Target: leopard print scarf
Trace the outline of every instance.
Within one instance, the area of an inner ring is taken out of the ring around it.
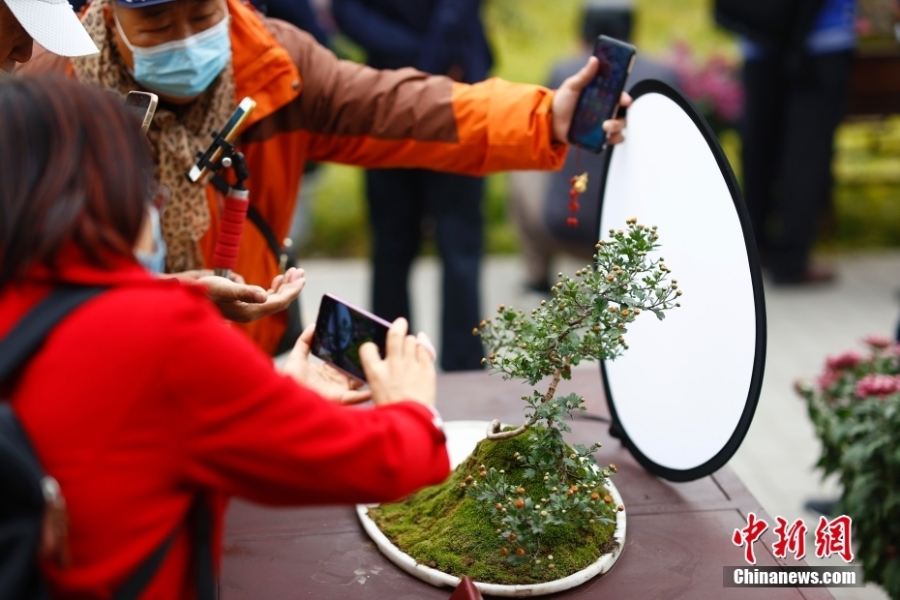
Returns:
[[[195,162],[197,151],[205,149],[210,141],[209,132],[219,129],[227,120],[236,107],[234,77],[230,63],[223,72],[199,98],[175,112],[159,107],[147,134],[155,157],[157,179],[170,193],[162,218],[162,230],[168,249],[166,264],[167,273],[203,268],[204,264],[198,242],[211,225],[205,185],[190,183],[185,174]],[[140,89],[140,85],[135,82],[118,53],[103,16],[103,7],[114,0],[93,0],[87,9],[81,22],[100,50],[99,54],[73,58],[74,71],[79,81],[97,84],[116,93],[124,98],[130,90]]]

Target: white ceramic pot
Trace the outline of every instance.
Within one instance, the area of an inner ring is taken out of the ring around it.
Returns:
[[[476,586],[483,594],[502,597],[527,597],[551,594],[575,587],[597,576],[608,572],[615,564],[623,551],[625,543],[626,522],[625,511],[616,512],[616,528],[613,535],[619,544],[612,553],[604,555],[584,569],[561,579],[538,584],[508,585],[474,582]],[[433,585],[455,587],[460,583],[459,578],[418,563],[410,556],[395,546],[368,516],[368,505],[357,505],[357,512],[364,529],[381,551],[392,562],[410,574]],[[485,438],[489,423],[481,421],[454,421],[445,424],[448,450],[452,469],[464,461],[474,450],[478,442]],[[610,480],[608,490],[615,504],[623,504],[622,498]]]

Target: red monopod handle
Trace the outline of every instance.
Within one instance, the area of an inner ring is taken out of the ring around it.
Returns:
[[[247,190],[232,190],[224,198],[224,208],[222,213],[218,235],[213,256],[213,264],[216,274],[227,276],[235,268],[239,250],[241,237],[249,205],[249,195]]]

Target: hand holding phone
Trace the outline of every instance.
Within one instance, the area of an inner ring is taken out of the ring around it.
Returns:
[[[603,128],[603,123],[615,116],[626,81],[634,62],[636,51],[634,46],[606,36],[600,36],[595,45],[593,55],[599,62],[597,73],[591,81],[581,90],[570,125],[567,137],[568,141],[595,152],[600,152],[607,145],[607,135]]]
[[[366,371],[373,399],[376,405],[386,405],[409,400],[434,408],[436,401],[436,376],[433,347],[427,336],[423,332],[416,336],[408,335],[408,322],[400,317],[391,326],[387,335],[386,355],[382,359],[375,344],[367,343],[360,348],[360,356]]]
[[[354,306],[334,296],[326,294],[322,299],[313,337],[310,344],[312,353],[356,380],[369,382],[375,404],[387,404],[403,400],[414,400],[433,407],[436,393],[435,388],[434,350],[429,339],[423,333],[416,337],[407,335],[408,325],[405,319],[399,319],[392,324],[360,308]]]
[[[357,404],[370,400],[372,396],[371,390],[362,388],[364,383],[347,375],[325,363],[314,364],[309,362],[309,357],[314,336],[315,325],[310,325],[304,330],[281,369],[282,373],[291,377],[301,385],[314,391],[326,399],[342,404]]]
[[[322,298],[316,322],[315,334],[311,344],[311,350],[313,354],[361,382],[367,380],[359,354],[359,349],[365,342],[374,342],[383,358],[386,352],[387,334],[392,324],[385,320],[329,294],[325,294]]]

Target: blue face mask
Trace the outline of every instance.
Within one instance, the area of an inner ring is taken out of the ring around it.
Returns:
[[[135,250],[135,256],[139,263],[148,271],[155,274],[160,274],[164,272],[167,249],[161,230],[160,216],[158,210],[153,206],[149,206],[147,210],[147,214],[150,220],[154,249],[151,253],[139,250]]]
[[[136,81],[150,90],[173,98],[190,99],[198,96],[209,87],[231,60],[231,49],[229,33],[229,17],[228,16],[212,27],[190,37],[150,47],[137,47],[132,45],[125,35],[116,16],[115,22],[120,36],[133,55],[134,61],[133,77]]]

